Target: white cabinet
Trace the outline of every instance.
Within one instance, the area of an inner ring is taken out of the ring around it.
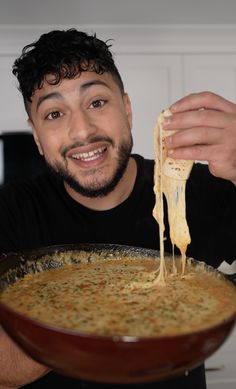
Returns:
[[[153,158],[153,132],[159,112],[168,107],[171,103],[182,96],[182,64],[180,55],[146,54],[137,54],[127,55],[116,55],[116,62],[121,74],[125,88],[131,99],[133,110],[133,127],[134,151],[148,157]]]
[[[208,389],[236,389],[236,330],[235,328],[233,332],[228,339],[217,352],[210,357],[206,362],[206,369],[207,385]]]
[[[188,54],[184,56],[184,69],[183,76],[184,94],[185,94],[207,90],[217,93],[232,101],[236,101],[236,54]]]
[[[16,78],[12,73],[12,68],[15,56],[0,57],[0,74],[1,96],[1,102],[0,109],[1,107],[0,124],[0,132],[20,130],[25,130],[28,128],[27,123],[27,116],[24,109],[23,100],[20,93],[17,88],[17,82]]]
[[[153,157],[153,139],[152,135],[156,120],[159,112],[181,97],[190,93],[208,90],[221,95],[227,99],[236,102],[236,54],[154,54],[142,53],[144,54],[120,54],[116,55],[116,62],[123,78],[126,90],[130,96],[134,113],[133,124],[134,151],[142,154],[147,157]]]

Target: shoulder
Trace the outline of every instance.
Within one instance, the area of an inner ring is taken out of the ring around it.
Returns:
[[[207,164],[195,163],[186,185],[186,205],[189,213],[194,213],[196,208],[197,215],[193,217],[199,217],[200,213],[210,220],[214,217],[222,217],[227,208],[230,213],[235,213],[236,207],[235,194],[236,196],[236,188],[234,184],[227,180],[213,176],[210,172]]]
[[[154,171],[154,160],[152,159],[147,159],[142,156],[137,154],[133,154],[132,157],[133,158],[135,159],[137,166],[137,175],[141,178],[146,181],[149,181],[153,183]]]
[[[235,197],[236,191],[236,187],[229,181],[219,178],[213,176],[208,169],[208,165],[197,163],[193,166],[191,174],[187,182],[186,191],[186,212],[191,238],[191,243],[188,249],[188,255],[198,259],[203,260],[216,268],[224,260],[231,264],[234,259],[236,246],[234,233],[232,234],[236,227],[235,223],[236,205]]]
[[[35,200],[38,199],[42,196],[50,196],[53,192],[58,191],[61,185],[60,181],[54,175],[49,172],[44,172],[36,177],[19,180],[14,181],[2,186],[0,189],[0,205],[4,201],[8,203],[11,202],[19,202],[26,201],[30,198]]]
[[[62,204],[64,200],[63,193],[63,184],[59,185],[56,178],[47,173],[43,173],[35,178],[29,178],[22,180],[9,182],[0,189],[0,252],[15,251],[47,245],[53,244],[52,236],[60,219],[58,215],[61,215]],[[64,215],[60,218],[64,221]]]
[[[217,177],[213,176],[210,172],[207,164],[195,163],[188,181],[187,182],[187,193],[194,191],[198,196],[202,192],[205,196],[209,195],[220,198],[226,194],[235,196],[236,192],[236,186],[231,182],[227,180]]]

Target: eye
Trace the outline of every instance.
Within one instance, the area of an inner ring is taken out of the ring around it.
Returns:
[[[59,111],[52,111],[54,112],[50,112],[46,117],[46,119],[50,120],[54,120],[59,118],[64,115]]]
[[[91,103],[89,107],[90,108],[94,109],[95,108],[101,108],[105,105],[106,101],[101,99],[97,100],[96,100]]]

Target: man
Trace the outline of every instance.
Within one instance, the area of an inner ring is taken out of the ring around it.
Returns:
[[[42,35],[38,41],[24,49],[22,55],[14,64],[13,73],[17,76],[34,137],[40,153],[48,163],[49,171],[33,180],[12,184],[2,189],[0,195],[0,250],[6,252],[57,244],[87,242],[117,243],[158,249],[158,227],[152,215],[155,200],[153,190],[153,162],[131,154],[132,146],[131,126],[132,116],[131,104],[107,44],[94,37],[72,29],[65,31],[55,31]],[[216,267],[223,260],[231,262],[235,259],[236,247],[234,232],[236,228],[236,204],[235,200],[236,166],[236,105],[210,93],[199,93],[182,99],[171,107],[173,116],[165,121],[165,129],[183,129],[166,139],[169,154],[174,158],[209,161],[209,166],[196,163],[188,181],[186,193],[188,223],[192,240],[187,253],[197,259],[204,259]],[[66,378],[51,372],[49,368],[41,365],[31,359],[14,344],[2,330],[0,336],[0,388],[25,386],[30,387],[55,387],[60,384],[65,388],[90,387],[96,385]],[[205,388],[204,370],[202,366],[185,375],[163,382],[150,383],[151,388]],[[166,251],[171,251],[171,244],[167,229]]]

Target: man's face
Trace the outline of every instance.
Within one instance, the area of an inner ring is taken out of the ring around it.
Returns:
[[[74,79],[64,79],[59,85],[50,85],[46,80],[41,89],[37,89],[32,97],[32,103],[30,108],[31,116],[31,124],[34,136],[40,152],[45,158],[50,167],[56,172],[77,192],[88,197],[102,196],[112,191],[122,176],[126,168],[132,147],[131,126],[132,117],[130,101],[127,95],[122,95],[117,85],[109,73],[98,75],[93,72],[86,71]]]

